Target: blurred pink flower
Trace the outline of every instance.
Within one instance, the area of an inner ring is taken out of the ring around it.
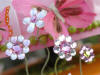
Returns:
[[[87,0],[88,5],[91,7],[92,7],[93,10],[96,14],[95,20],[100,20],[100,0]]]
[[[66,27],[60,20],[56,21],[59,22],[61,24],[62,30],[61,34],[68,35],[67,26],[69,25],[73,26],[77,28],[84,28],[88,26],[93,22],[95,16],[95,12],[94,14],[93,11],[90,6],[89,6],[85,0],[57,0],[59,1],[55,3],[55,4],[59,11],[61,15],[65,18],[66,23]],[[49,13],[48,11],[48,14],[44,20],[45,20],[45,30],[51,34],[53,36],[54,40],[59,36],[58,32],[56,31],[54,25],[55,27],[54,23],[55,15],[51,10]]]

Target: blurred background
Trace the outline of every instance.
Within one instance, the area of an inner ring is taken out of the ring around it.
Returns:
[[[82,60],[82,67],[83,75],[100,75],[100,35],[95,36],[91,37],[78,41],[77,55],[74,58],[73,56],[73,60],[70,62],[68,62],[64,60],[59,60],[58,63],[57,67],[58,73],[58,75],[80,75],[79,62],[79,57],[78,52],[80,48],[80,46],[84,44],[89,46],[93,48],[95,53],[95,58],[93,62],[91,63],[84,63]],[[25,61],[23,60],[17,60],[13,61],[8,58],[4,58],[0,59],[0,75],[26,75],[25,68]],[[46,49],[42,49],[40,50],[36,50],[38,51],[28,53],[27,55],[29,70],[30,75],[40,75],[41,70],[47,57],[47,51]],[[54,54],[53,49],[53,47],[49,47],[50,54],[50,58],[45,70],[45,75],[55,75],[54,70],[54,66],[57,56],[58,55]]]

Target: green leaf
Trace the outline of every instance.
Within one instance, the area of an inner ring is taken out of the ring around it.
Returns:
[[[8,48],[4,45],[0,45],[0,50],[2,51],[4,51]]]

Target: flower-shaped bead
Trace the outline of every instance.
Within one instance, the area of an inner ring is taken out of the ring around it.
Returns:
[[[31,33],[34,32],[35,26],[39,28],[43,28],[44,26],[44,21],[42,19],[47,15],[47,11],[43,9],[40,11],[39,12],[37,8],[32,8],[30,12],[30,17],[28,17],[24,18],[23,23],[23,24],[27,25],[25,24],[28,24],[27,31],[27,32]]]
[[[72,40],[71,36],[64,37],[66,36],[63,35],[59,36],[59,38],[55,41],[55,45],[53,49],[54,51],[54,53],[58,54],[61,59],[65,59],[64,58],[68,61],[71,61],[72,60],[72,56],[75,56],[76,55],[76,51],[75,48],[77,47],[77,43],[72,41]]]
[[[24,39],[24,38],[21,34],[20,36],[16,37],[18,36],[12,36],[10,40],[7,44],[6,47],[7,45],[7,51],[6,49],[5,53],[8,57],[9,55],[12,60],[20,59],[20,60],[25,58],[25,54],[29,52],[29,50],[30,40]]]
[[[95,51],[91,48],[89,48],[85,46],[83,46],[79,53],[80,53],[80,58],[86,62],[92,62],[94,57],[94,53],[92,52]]]

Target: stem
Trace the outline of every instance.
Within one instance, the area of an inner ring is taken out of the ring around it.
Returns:
[[[44,70],[47,65],[48,62],[50,57],[50,53],[48,48],[46,48],[47,50],[48,55],[46,60],[41,70],[41,75],[44,75]]]
[[[39,39],[38,38],[39,32],[39,28],[37,28],[37,32],[35,40]]]
[[[28,61],[26,57],[25,58],[25,63],[26,75],[29,75],[28,66]]]
[[[82,73],[82,63],[80,58],[79,56],[79,60],[80,68],[80,75],[84,75]]]
[[[57,64],[59,60],[59,57],[57,57],[54,67],[55,71],[55,74],[58,75],[57,68]]]

